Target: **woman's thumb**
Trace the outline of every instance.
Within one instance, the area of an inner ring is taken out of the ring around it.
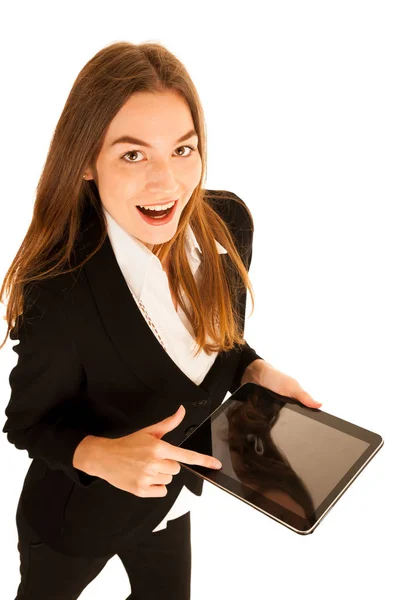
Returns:
[[[175,413],[149,427],[145,430],[158,438],[160,438],[168,432],[176,428],[180,424],[184,417],[186,413],[185,407],[182,404]]]

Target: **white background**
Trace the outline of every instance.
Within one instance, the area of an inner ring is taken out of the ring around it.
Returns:
[[[31,219],[35,190],[55,126],[77,73],[100,48],[115,41],[158,41],[183,60],[201,96],[206,116],[209,155],[207,189],[232,190],[248,204],[255,222],[253,258],[250,274],[256,296],[255,312],[246,323],[246,339],[264,359],[297,380],[314,398],[324,403],[320,409],[380,434],[386,443],[311,536],[300,536],[205,481],[202,499],[192,511],[192,599],[292,598],[312,600],[397,598],[399,507],[397,487],[399,448],[399,237],[398,233],[400,128],[399,57],[399,2],[363,0],[248,2],[121,2],[15,3],[3,13],[1,117],[2,121],[1,164],[0,273],[3,278],[23,239]],[[1,598],[13,600],[20,580],[15,511],[29,461],[27,451],[17,451],[2,434],[0,439],[2,495],[0,519]],[[82,600],[123,599],[130,593],[129,580],[117,555],[81,595]],[[17,359],[9,339],[2,352],[0,380],[3,411],[10,396],[8,376]],[[249,294],[247,314],[252,310]]]

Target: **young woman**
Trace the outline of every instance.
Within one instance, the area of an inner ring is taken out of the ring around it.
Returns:
[[[134,598],[187,600],[191,593],[190,503],[202,493],[202,482],[178,463],[218,468],[212,457],[179,448],[179,444],[233,391],[249,378],[306,402],[313,402],[295,381],[267,364],[243,339],[248,275],[252,252],[253,221],[246,204],[234,194],[203,189],[206,159],[204,118],[198,94],[184,66],[161,45],[149,43],[136,45],[122,42],[103,48],[84,66],[73,86],[55,131],[38,188],[31,225],[2,285],[10,290],[7,311],[8,333],[17,343],[18,362],[10,374],[11,397],[6,410],[7,419],[3,431],[18,449],[26,449],[33,460],[25,478],[16,514],[22,574],[17,599],[74,600],[117,553],[128,573]]]

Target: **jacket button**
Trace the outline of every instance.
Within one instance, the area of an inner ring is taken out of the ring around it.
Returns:
[[[190,427],[185,430],[185,435],[188,436],[199,426],[195,425]]]
[[[202,406],[208,403],[208,399],[200,399],[198,400],[194,400],[193,403],[194,406]]]

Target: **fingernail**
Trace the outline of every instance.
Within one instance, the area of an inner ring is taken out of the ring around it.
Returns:
[[[214,467],[217,468],[221,468],[222,466],[221,462],[217,460],[215,461],[214,462]]]

